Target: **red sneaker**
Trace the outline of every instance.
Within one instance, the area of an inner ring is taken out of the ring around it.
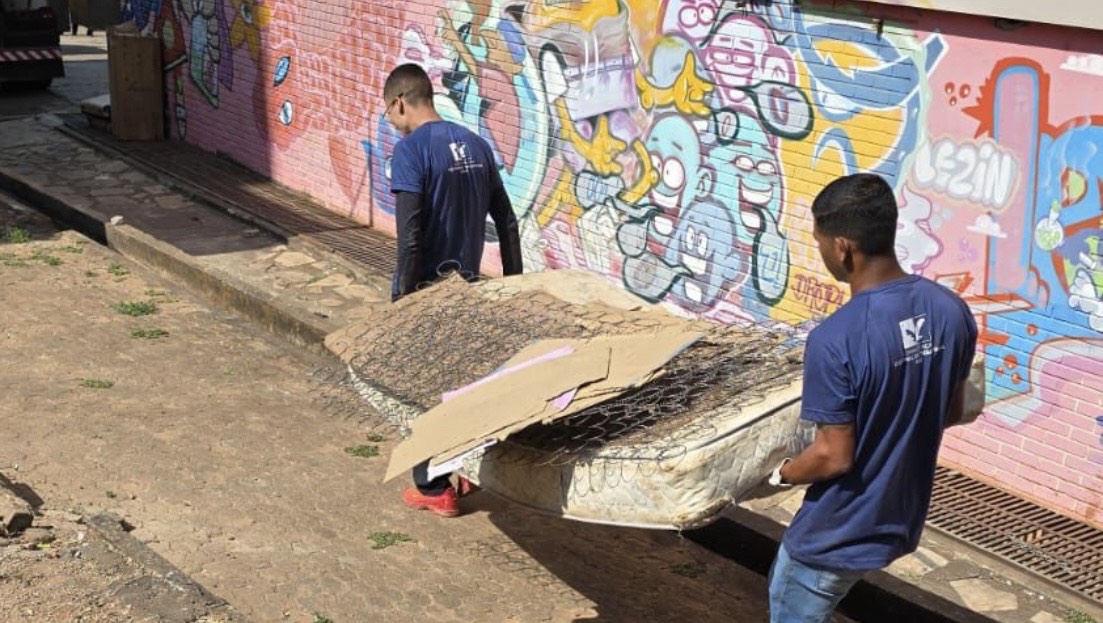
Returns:
[[[457,498],[454,488],[450,487],[441,494],[436,496],[424,495],[414,487],[409,487],[403,493],[403,502],[410,508],[416,510],[428,510],[442,517],[455,517],[459,515],[459,510]]]

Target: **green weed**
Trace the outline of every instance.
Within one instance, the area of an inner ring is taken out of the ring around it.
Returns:
[[[117,313],[134,317],[144,316],[153,314],[157,312],[158,308],[156,303],[152,301],[137,301],[133,302],[121,302],[116,304],[113,308]]]
[[[1064,619],[1067,623],[1097,623],[1095,618],[1081,611],[1073,609],[1065,610]]]
[[[379,532],[375,532],[369,535],[369,540],[373,541],[373,549],[384,549],[400,543],[417,543],[416,539],[404,533],[389,531],[383,531]]]
[[[353,456],[364,458],[371,458],[379,456],[380,452],[378,446],[372,445],[359,445],[351,447],[346,447],[345,452]]]
[[[20,244],[29,242],[31,239],[29,232],[25,229],[21,227],[8,227],[4,229],[3,238],[6,242]]]
[[[38,261],[50,266],[58,266],[63,263],[61,259],[55,256],[47,254],[43,251],[37,251],[32,254],[31,259]]]

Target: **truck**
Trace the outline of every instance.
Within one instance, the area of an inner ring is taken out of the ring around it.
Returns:
[[[50,0],[0,0],[0,85],[15,84],[37,89],[47,89],[54,79],[65,75],[61,49],[59,24],[63,19],[68,25],[68,16],[58,14]]]

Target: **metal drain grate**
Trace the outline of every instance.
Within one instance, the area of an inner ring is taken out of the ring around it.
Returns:
[[[928,524],[993,554],[997,555],[1095,600],[1103,601],[1103,531],[1063,516],[941,466],[937,471]]]
[[[355,228],[326,231],[303,236],[315,241],[326,248],[355,262],[370,268],[389,277],[396,266],[397,258],[396,240],[366,226],[360,226]]]

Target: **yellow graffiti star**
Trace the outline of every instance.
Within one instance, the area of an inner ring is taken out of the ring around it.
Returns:
[[[580,135],[570,117],[565,101],[561,98],[557,103],[557,111],[565,136],[571,143],[579,154],[586,159],[596,173],[603,176],[618,175],[622,173],[624,167],[614,159],[627,149],[627,143],[612,136],[609,129],[607,116],[599,117],[592,139],[588,140]]]
[[[243,45],[247,45],[249,55],[254,60],[259,60],[262,44],[261,30],[266,28],[271,19],[271,10],[269,5],[251,0],[231,0],[236,15],[231,27],[230,39],[232,47],[237,48]]]
[[[696,66],[696,58],[692,52],[687,52],[683,68],[670,87],[661,88],[654,85],[637,69],[636,81],[640,96],[641,105],[647,110],[657,107],[666,107],[673,106],[681,113],[694,116],[703,117],[710,114],[711,109],[705,102],[706,97],[714,90],[714,86],[697,75]]]

